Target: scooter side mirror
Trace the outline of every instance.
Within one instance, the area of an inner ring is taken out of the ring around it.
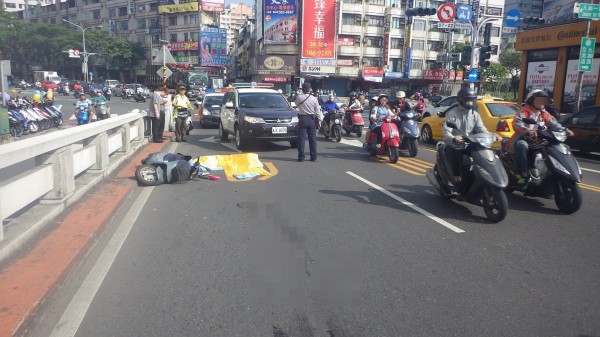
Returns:
[[[452,122],[450,122],[446,121],[446,125],[451,128],[454,129],[458,129],[457,125]]]

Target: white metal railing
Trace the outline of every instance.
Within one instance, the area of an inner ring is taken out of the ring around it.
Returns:
[[[12,177],[0,182],[0,241],[4,238],[4,222],[9,217],[36,203],[69,205],[74,200],[70,200],[77,191],[76,182],[86,173],[95,173],[102,176],[111,171],[120,163],[120,159],[130,154],[136,144],[141,145],[144,140],[144,112],[135,111],[89,124],[52,132],[0,146],[0,172],[16,165],[28,163],[28,169]]]

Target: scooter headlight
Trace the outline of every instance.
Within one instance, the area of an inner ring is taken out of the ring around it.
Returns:
[[[491,134],[487,135],[485,134],[481,134],[476,136],[478,143],[485,147],[491,147],[492,143],[493,144],[495,137],[495,136]]]
[[[337,117],[334,121],[335,124],[340,124],[340,119],[338,118]]]
[[[553,134],[556,139],[562,143],[563,142],[566,140],[566,131],[562,130],[564,131],[552,131]]]

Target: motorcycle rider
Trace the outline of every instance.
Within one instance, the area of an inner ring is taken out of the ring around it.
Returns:
[[[399,115],[399,113],[405,111],[409,111],[411,108],[407,101],[406,100],[406,93],[403,91],[400,91],[396,92],[396,101],[395,105],[396,111]]]
[[[460,104],[447,112],[445,120],[443,124],[443,139],[446,144],[445,151],[448,161],[451,165],[451,169],[453,174],[453,180],[451,186],[457,186],[461,181],[461,177],[460,172],[463,154],[464,150],[454,148],[450,143],[463,143],[463,135],[466,136],[479,133],[489,133],[483,123],[479,114],[473,110],[477,96],[474,90],[468,87],[464,87],[457,93],[457,102]],[[451,122],[456,125],[457,129],[450,128],[446,122]],[[460,135],[453,135],[457,133]]]
[[[88,113],[88,118],[87,123],[88,123],[92,120],[93,116],[93,112],[91,110],[92,103],[88,98],[87,100],[86,95],[85,93],[81,93],[79,97],[80,97],[80,100],[74,103],[75,107],[75,114],[78,118],[79,121],[80,117],[79,119],[80,108],[83,107]]]
[[[137,98],[140,99],[142,95],[142,89],[140,85],[138,84],[136,84],[135,89],[135,93]]]
[[[546,111],[545,108],[549,101],[549,96],[543,89],[532,89],[529,93],[523,106],[516,114],[513,123],[514,134],[506,144],[504,150],[506,150],[511,154],[516,155],[517,168],[519,172],[517,175],[517,190],[521,191],[525,190],[530,179],[528,172],[528,151],[529,149],[527,141],[523,139],[526,135],[533,138],[537,136],[535,125],[528,125],[523,122],[523,118],[530,118],[536,120],[540,126],[547,127],[552,131],[556,131],[563,130],[563,127],[557,122],[555,118]],[[567,129],[567,135],[572,137],[573,133]]]
[[[351,117],[350,114],[349,110],[353,110],[358,109],[362,110],[363,109],[362,105],[358,99],[355,91],[351,91],[349,95],[350,95],[350,97],[348,105],[348,109],[346,110],[344,118],[348,121],[348,125],[352,125]]]
[[[103,103],[106,103],[106,114],[102,114],[98,113],[96,114],[98,119],[100,120],[105,119],[110,117],[110,109],[108,105],[108,102],[106,98],[101,91],[97,92],[97,96],[92,99],[92,103],[95,110],[96,109]]]
[[[421,118],[421,117],[427,106],[424,100],[423,96],[420,92],[416,92],[414,96],[417,101],[413,108],[414,110],[418,115],[418,119],[420,122]]]
[[[367,150],[370,145],[368,143],[371,133],[376,133],[377,137],[375,147],[379,149],[381,146],[381,140],[382,136],[381,127],[384,121],[384,117],[394,115],[388,102],[388,95],[382,94],[378,97],[377,104],[371,111],[371,119],[376,122],[370,124],[369,129],[366,133],[366,141],[364,145],[363,143],[363,148]]]
[[[336,102],[334,101],[334,97],[333,93],[328,95],[328,99],[323,105],[323,109],[322,109],[325,114],[324,120],[325,124],[328,128],[330,121],[330,115],[329,111],[334,110],[340,110],[340,108]]]

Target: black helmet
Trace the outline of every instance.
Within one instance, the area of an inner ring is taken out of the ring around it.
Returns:
[[[349,97],[356,97],[357,96],[356,92],[352,91],[352,93],[351,91],[349,95],[351,96]]]
[[[539,97],[544,97],[548,98],[549,97],[547,93],[544,90],[540,89],[532,89],[527,96],[525,103],[528,104],[533,104],[533,102],[534,98]]]
[[[469,87],[465,87],[461,89],[460,90],[457,95],[457,100],[460,105],[467,109],[472,109],[474,105],[474,101],[476,100],[477,96],[474,90]]]

